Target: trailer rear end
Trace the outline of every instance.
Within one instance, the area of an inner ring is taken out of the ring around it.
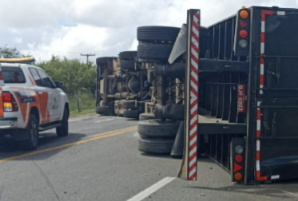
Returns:
[[[192,162],[194,153],[198,154],[198,150],[206,154],[222,167],[231,173],[232,181],[246,184],[298,178],[297,170],[298,166],[298,126],[297,122],[298,114],[298,29],[295,25],[298,20],[298,10],[273,7],[252,7],[241,9],[233,16],[208,27],[208,46],[201,46],[201,41],[197,44],[193,42],[195,28],[199,30],[200,22],[194,26],[195,21],[198,10],[190,10],[188,14],[188,34],[186,78],[190,82],[186,84],[185,123],[185,151],[182,169],[180,176],[191,180],[196,179],[196,166]],[[197,77],[192,77],[195,75],[194,60],[198,62],[198,70]],[[194,110],[197,106],[198,117],[194,118]],[[196,52],[201,52],[197,60],[194,57]],[[197,119],[198,123],[194,126],[192,119]]]

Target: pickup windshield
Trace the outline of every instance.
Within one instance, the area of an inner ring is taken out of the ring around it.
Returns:
[[[21,83],[25,83],[26,81],[24,74],[21,68],[17,67],[2,67],[2,74],[4,81],[4,83],[8,84],[11,83],[16,83],[14,84]]]

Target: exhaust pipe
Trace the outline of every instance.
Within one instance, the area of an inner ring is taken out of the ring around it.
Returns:
[[[172,78],[184,78],[185,76],[185,64],[183,63],[175,63],[171,65],[158,65],[158,63],[155,67],[155,71],[157,76],[164,76]]]

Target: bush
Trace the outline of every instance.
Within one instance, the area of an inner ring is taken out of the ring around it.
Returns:
[[[39,63],[38,66],[47,72],[48,75],[55,81],[59,81],[63,82],[65,86],[63,89],[67,94],[69,99],[70,111],[70,116],[78,116],[76,115],[95,113],[95,103],[96,101],[94,93],[96,89],[96,66],[91,63],[88,65],[79,61],[78,59],[73,59],[61,58],[56,56],[52,56],[51,60]],[[81,98],[81,111],[83,112],[78,113],[77,102],[77,98]]]
[[[52,56],[51,60],[37,64],[40,68],[44,69],[51,78],[55,81],[62,81],[65,85],[64,91],[70,96],[76,96],[79,94],[94,94],[96,87],[96,66],[91,63],[89,65],[82,63],[77,59],[69,59],[65,58],[61,59],[61,58],[56,56]]]

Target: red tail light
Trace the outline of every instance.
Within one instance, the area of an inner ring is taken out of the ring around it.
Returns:
[[[243,38],[247,38],[248,34],[246,30],[241,30],[239,33],[240,37]]]
[[[2,92],[2,96],[3,104],[4,112],[13,112],[18,111],[18,106],[16,101],[13,95],[9,92]]]
[[[243,162],[243,156],[242,155],[238,155],[235,157],[235,161],[239,163]]]

